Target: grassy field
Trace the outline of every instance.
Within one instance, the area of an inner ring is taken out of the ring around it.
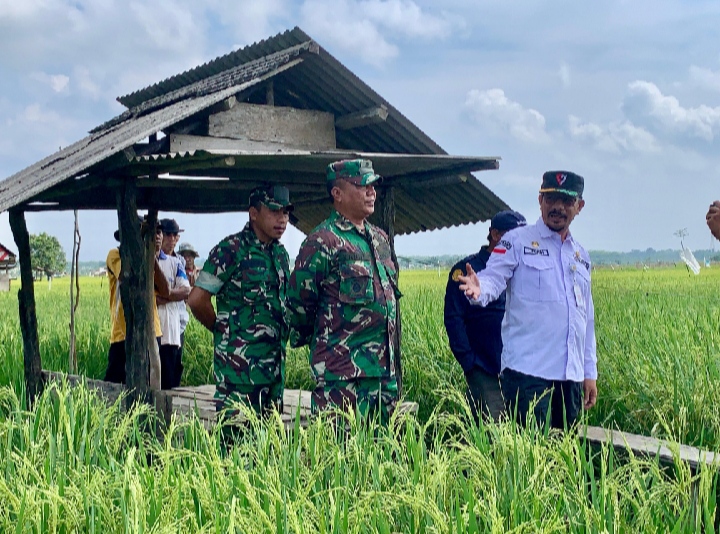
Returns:
[[[107,408],[83,390],[45,395],[33,412],[25,411],[20,395],[22,380],[22,351],[15,292],[0,294],[0,530],[20,532],[187,532],[698,532],[715,531],[718,477],[714,469],[692,475],[684,465],[667,470],[652,461],[618,456],[612,449],[589,451],[572,437],[546,436],[532,430],[518,432],[509,423],[478,428],[469,421],[462,400],[463,378],[448,348],[441,316],[445,279],[430,271],[402,273],[403,365],[407,399],[420,402],[419,418],[399,421],[388,430],[355,428],[349,438],[336,437],[331,426],[318,421],[308,429],[284,434],[277,422],[259,426],[242,437],[229,453],[221,446],[218,432],[208,433],[191,422],[173,432],[175,438],[162,442],[141,431],[144,415]],[[588,415],[588,422],[720,450],[720,369],[718,359],[720,269],[704,270],[698,278],[681,269],[651,270],[595,271],[593,280],[599,357],[599,402]],[[106,279],[83,279],[78,322],[78,358],[81,374],[100,379],[105,369],[109,330]],[[57,279],[49,292],[45,282],[36,284],[42,367],[61,371],[67,368],[69,305],[67,280]],[[194,321],[186,334],[185,384],[212,383],[210,336]],[[293,351],[289,357],[288,388],[311,386],[305,351]]]

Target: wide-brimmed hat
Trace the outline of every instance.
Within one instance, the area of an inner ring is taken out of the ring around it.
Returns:
[[[178,249],[178,253],[182,255],[183,254],[190,254],[194,257],[199,257],[198,253],[191,244],[187,243],[183,243],[179,245]]]

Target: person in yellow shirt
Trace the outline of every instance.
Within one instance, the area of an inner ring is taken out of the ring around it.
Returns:
[[[110,343],[108,354],[108,365],[105,376],[103,381],[126,384],[126,353],[125,349],[126,325],[124,312],[121,300],[120,287],[121,263],[120,249],[119,246],[110,250],[107,257],[106,265],[109,282],[111,328]],[[156,255],[154,267],[154,283],[156,295],[167,297],[169,293],[169,287],[158,263],[157,258],[163,238],[162,231],[158,225],[156,229],[155,243],[156,247]],[[155,299],[153,299],[153,318],[156,336],[159,342],[162,333]],[[114,238],[120,242],[119,230],[114,233]],[[144,230],[144,221],[140,219],[141,226]]]

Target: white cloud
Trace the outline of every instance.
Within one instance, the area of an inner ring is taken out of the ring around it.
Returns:
[[[699,67],[692,65],[689,70],[690,80],[697,86],[715,91],[720,91],[720,71],[716,72],[709,69]]]
[[[618,154],[622,152],[653,152],[658,150],[657,142],[653,135],[642,128],[637,127],[628,121],[620,122],[612,122],[605,126],[590,122],[583,123],[577,116],[569,115],[569,131],[572,138],[592,144],[597,150]]]
[[[59,93],[67,88],[69,81],[69,77],[62,74],[52,75],[42,72],[34,72],[29,76],[34,80],[50,86],[54,92]]]
[[[483,91],[475,89],[468,92],[465,103],[465,107],[474,121],[483,128],[487,127],[507,134],[519,140],[529,142],[545,142],[550,139],[545,129],[545,117],[536,110],[523,107],[522,105],[507,98],[503,90],[496,88]]]
[[[79,90],[82,95],[87,96],[93,99],[99,99],[102,95],[102,91],[100,85],[92,79],[91,71],[87,67],[80,65],[76,65],[73,70],[73,85]]]
[[[24,0],[20,2],[13,0],[0,0],[0,19],[15,20],[32,17],[33,16],[42,9],[46,7],[48,2],[45,0]]]
[[[381,66],[391,59],[397,56],[399,52],[397,46],[390,43],[381,35],[375,23],[363,17],[356,18],[357,3],[351,0],[307,0],[301,8],[301,16],[303,20],[303,25],[311,35],[317,35],[322,36],[321,41],[345,53],[356,55],[369,64],[376,66]],[[338,21],[352,21],[351,25]]]
[[[0,154],[5,165],[12,165],[22,161],[25,165],[18,165],[8,168],[4,173],[0,173],[0,179],[16,171],[35,160],[55,152],[61,147],[67,146],[79,139],[78,133],[87,129],[85,124],[81,124],[73,117],[58,112],[38,103],[31,103],[13,115],[6,118],[4,127],[0,131],[11,132],[13,142],[9,144],[0,144]]]
[[[409,37],[432,38],[441,38],[447,36],[451,29],[451,24],[447,19],[434,16],[426,13],[412,0],[365,0],[357,3],[357,9],[375,23],[397,34],[405,35]]]
[[[566,88],[570,87],[571,83],[571,75],[570,68],[568,64],[564,62],[562,62],[559,69],[558,74],[562,82],[564,87]]]
[[[636,123],[642,123],[650,128],[667,135],[696,138],[711,142],[720,131],[720,107],[711,107],[704,105],[692,108],[682,107],[676,97],[663,95],[659,88],[655,84],[645,81],[636,81],[629,84],[628,93],[623,104],[623,110],[628,117]]]
[[[399,54],[398,46],[387,39],[385,35],[430,39],[442,38],[449,34],[452,24],[447,18],[434,16],[425,12],[413,0],[306,0],[300,8],[303,28],[313,35],[317,35],[318,40],[346,53],[360,57],[364,62],[377,66],[382,66]]]

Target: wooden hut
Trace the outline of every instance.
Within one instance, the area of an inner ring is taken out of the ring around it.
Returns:
[[[16,255],[9,249],[0,242],[0,291],[9,291],[11,282],[9,272],[12,269],[16,266]]]
[[[11,227],[19,251],[22,287],[19,293],[20,317],[24,342],[25,377],[30,399],[41,390],[43,382],[25,212],[87,209],[116,210],[123,241],[122,254],[124,282],[121,288],[127,323],[128,384],[132,398],[152,396],[147,363],[154,339],[148,318],[153,293],[149,267],[153,252],[152,235],[143,239],[135,222],[137,209],[147,209],[151,225],[159,210],[195,213],[247,211],[249,190],[263,183],[281,183],[289,187],[295,207],[293,225],[307,233],[329,214],[331,207],[325,188],[325,167],[334,160],[359,157],[371,159],[377,172],[384,176],[373,221],[393,236],[486,220],[508,206],[470,173],[498,168],[499,157],[452,157],[298,27],[117,99],[128,110],[91,131],[88,136],[0,182],[0,212],[9,210]]]

